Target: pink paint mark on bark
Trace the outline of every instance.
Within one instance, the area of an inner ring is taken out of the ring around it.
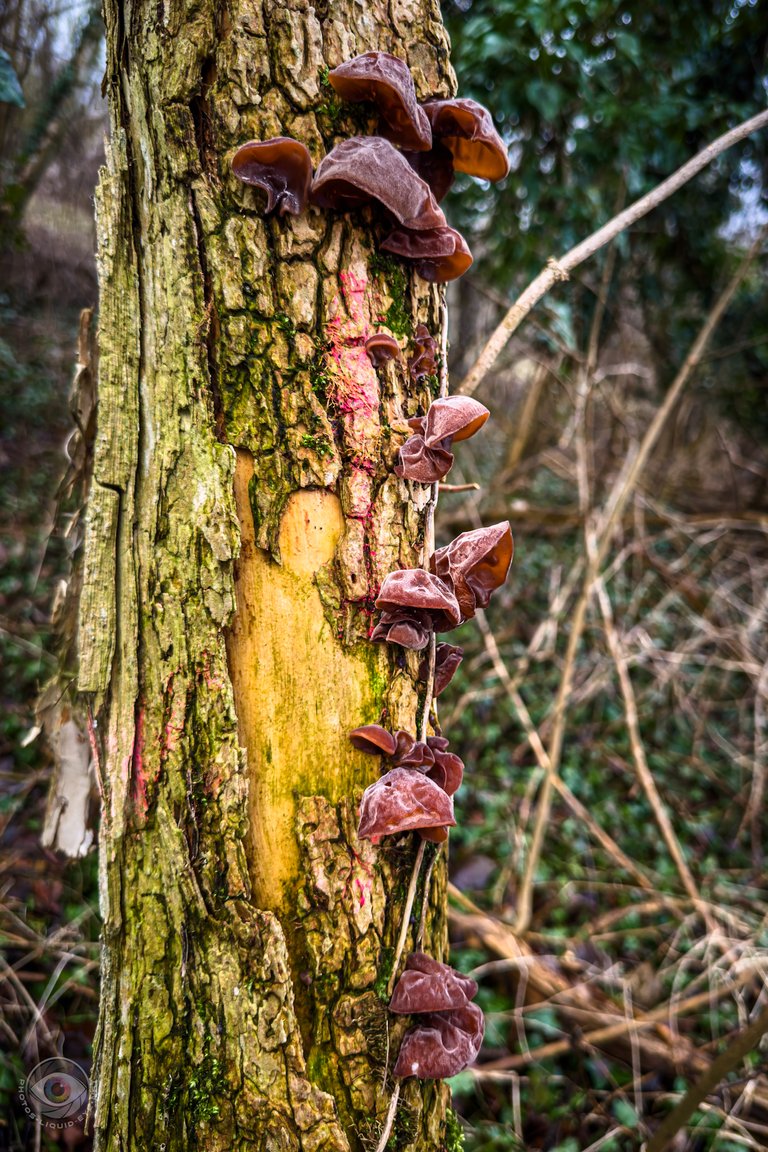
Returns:
[[[136,812],[143,821],[148,811],[147,782],[144,765],[144,709],[140,706],[137,712],[135,725],[133,749],[131,760],[131,770],[133,782],[133,793],[134,805]]]
[[[365,342],[372,333],[366,307],[367,280],[344,270],[340,274],[341,297],[336,296],[331,303],[325,333],[328,352],[329,398],[344,420],[345,439],[366,459],[374,459],[374,443],[380,433],[378,379],[364,347]]]
[[[350,866],[345,881],[342,897],[347,898],[351,893],[360,908],[365,906],[367,894],[371,892],[373,883],[373,871],[354,849],[348,847],[350,858]],[[352,891],[353,885],[357,890],[357,895]],[[362,872],[362,879],[355,873]]]
[[[365,276],[344,269],[339,275],[340,292],[330,301],[324,333],[326,356],[327,392],[331,414],[335,417],[347,462],[342,490],[342,504],[348,527],[345,543],[345,563],[359,576],[356,585],[360,592],[348,604],[373,614],[371,591],[372,576],[376,569],[373,529],[374,499],[373,485],[379,466],[379,448],[381,435],[379,379],[365,349],[365,342],[379,326],[378,315],[380,305],[374,298]],[[351,522],[357,522],[353,532]]]
[[[160,753],[161,763],[164,763],[168,756],[175,751],[184,730],[184,723],[186,711],[187,695],[185,687],[177,688],[175,681],[175,673],[172,673],[165,686],[165,720],[162,734],[160,738]]]
[[[224,685],[223,678],[219,673],[213,674],[211,671],[211,662],[214,656],[208,650],[204,650],[201,654],[202,658],[201,674],[204,683],[206,687],[214,691],[218,691],[222,689]]]

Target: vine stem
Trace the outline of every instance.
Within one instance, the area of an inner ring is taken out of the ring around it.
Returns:
[[[422,839],[416,855],[410,881],[388,987],[388,994],[391,998],[405,946],[419,878],[426,849],[426,841]],[[430,717],[434,701],[434,683],[436,656],[436,635],[434,629],[430,636],[426,687],[423,710],[418,738],[425,743],[428,734]],[[429,571],[430,560],[435,548],[435,512],[440,490],[439,481],[432,484],[426,512],[422,566],[425,571]],[[447,395],[449,386],[447,358],[448,340],[448,318],[447,303],[444,296],[441,308],[440,361],[439,370],[439,398]],[[397,1080],[389,1105],[383,1129],[375,1152],[384,1152],[391,1133],[400,1093],[401,1081]],[[432,859],[425,878],[423,900],[416,943],[419,948],[423,938],[429,897],[429,884],[438,852]]]
[[[436,481],[431,487],[430,495],[426,510],[422,566],[425,571],[429,571],[431,557],[435,550],[435,514],[441,485]],[[433,692],[434,687],[436,635],[433,630],[430,636],[428,657],[427,686],[419,735],[419,739],[424,743],[427,738],[430,715],[434,701]],[[449,386],[448,367],[448,318],[447,303],[444,299],[441,309],[440,355],[438,396],[443,399],[448,393]]]
[[[414,904],[419,875],[424,857],[426,845],[426,841],[422,839],[415,859],[405,903],[400,931],[388,987],[388,994],[391,996],[406,942],[410,918]]]
[[[389,1140],[391,1134],[400,1093],[402,1080],[396,1079],[395,1086],[389,1104],[382,1131],[375,1152],[383,1152]]]
[[[426,920],[429,904],[429,897],[432,874],[436,863],[442,849],[442,845],[438,845],[437,849],[428,865],[424,880],[422,904],[419,926],[414,945],[415,951],[421,951],[426,925]]]

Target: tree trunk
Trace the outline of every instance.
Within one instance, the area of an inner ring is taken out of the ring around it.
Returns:
[[[324,70],[372,47],[407,55],[419,97],[451,94],[453,78],[436,0],[272,4],[267,0],[107,3],[107,73],[112,136],[97,198],[101,295],[98,429],[88,514],[80,618],[80,688],[89,700],[103,801],[100,877],[104,933],[103,989],[92,1098],[97,1149],[359,1150],[376,1140],[391,1090],[390,1070],[405,1026],[387,1013],[386,985],[416,843],[405,837],[375,849],[355,837],[357,801],[380,764],[350,747],[347,731],[369,721],[416,730],[418,656],[367,641],[376,590],[387,571],[420,563],[423,517],[391,470],[403,419],[425,409],[431,391],[411,384],[404,361],[374,372],[361,344],[382,322],[406,344],[418,321],[439,335],[441,293],[375,252],[382,227],[371,212],[264,218],[256,194],[232,178],[230,157],[245,140],[290,134],[308,144],[315,165],[338,138],[377,130],[367,106],[341,106],[327,82]],[[408,1080],[391,1148],[443,1149],[448,1092],[441,1084]],[[437,871],[427,945],[438,958],[445,949],[444,875]]]

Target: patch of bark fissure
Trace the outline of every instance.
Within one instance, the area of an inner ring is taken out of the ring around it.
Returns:
[[[202,279],[205,308],[201,323],[202,337],[206,342],[209,378],[208,382],[213,408],[216,436],[221,443],[227,443],[224,411],[219,378],[218,347],[220,336],[220,327],[200,212],[194,189],[190,193],[190,205],[194,221],[198,255]],[[203,63],[201,71],[200,92],[190,103],[189,107],[194,126],[195,137],[200,174],[208,181],[217,178],[217,158],[212,134],[208,94],[216,79],[215,61],[209,57]]]

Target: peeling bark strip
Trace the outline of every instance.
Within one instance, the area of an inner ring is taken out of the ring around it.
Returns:
[[[413,847],[406,840],[375,853],[355,838],[356,802],[372,774],[371,760],[350,746],[345,731],[367,721],[415,729],[417,656],[391,664],[387,647],[367,645],[373,599],[386,572],[417,563],[423,516],[392,471],[405,420],[429,406],[429,380],[412,384],[403,358],[375,371],[363,349],[368,336],[385,326],[409,354],[416,324],[438,330],[441,294],[374,250],[383,225],[370,210],[342,217],[318,211],[277,219],[263,217],[259,193],[237,182],[229,160],[244,141],[288,134],[307,144],[315,165],[338,139],[375,129],[375,114],[364,106],[340,106],[325,71],[369,48],[405,53],[420,99],[454,90],[446,39],[435,0],[286,5],[250,0],[147,3],[106,0],[107,72],[112,132],[97,201],[101,295],[99,409],[80,619],[80,688],[93,708],[104,786],[100,892],[104,919],[103,997],[96,1048],[92,1105],[98,1152],[149,1148],[358,1152],[378,1134],[389,1093],[383,1081],[399,1037],[387,1034],[383,1000]],[[398,1149],[442,1149],[447,1088],[414,1080],[407,1083],[393,1138]],[[443,874],[432,888],[429,950],[439,956],[446,945]]]

